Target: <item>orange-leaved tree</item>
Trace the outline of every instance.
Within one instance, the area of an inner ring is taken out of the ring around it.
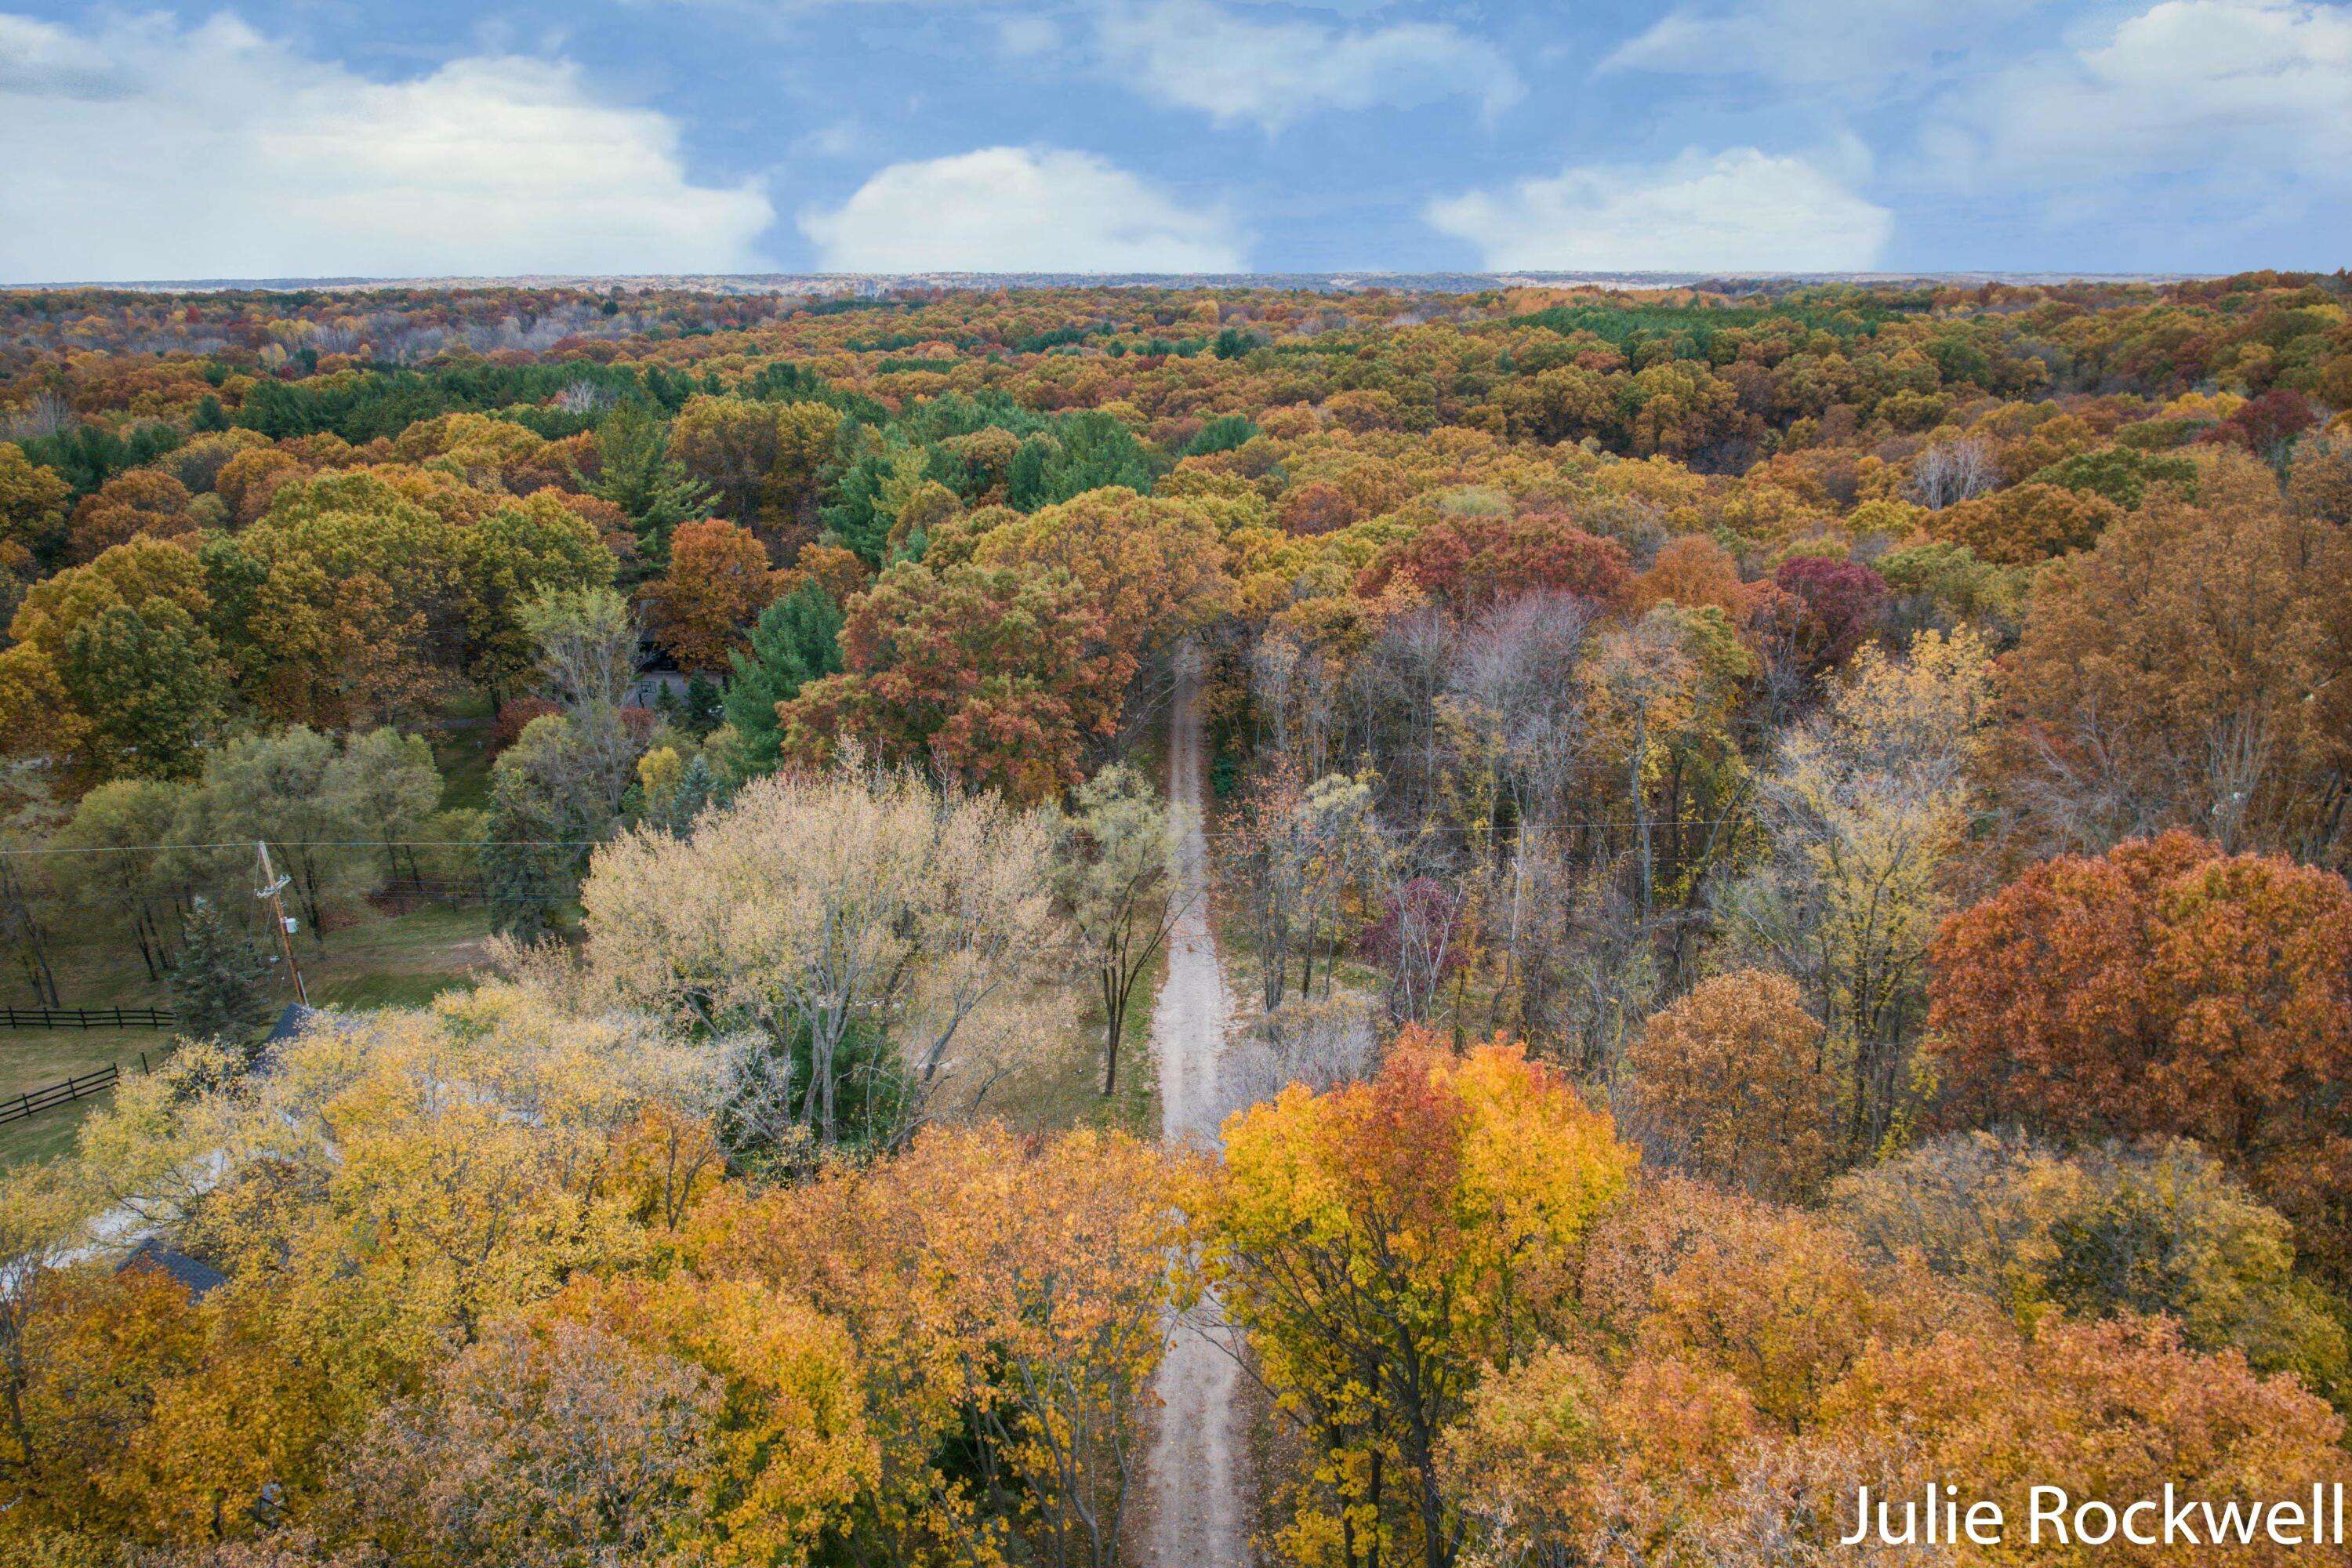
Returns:
[[[1084,589],[1063,574],[959,563],[935,573],[920,563],[900,562],[850,604],[841,638],[845,671],[810,683],[780,709],[785,757],[807,765],[824,763],[844,737],[857,736],[892,763],[926,762],[950,779],[998,789],[1023,803],[1051,799],[1080,781],[1085,748],[1113,732],[1135,660],[1111,644]]]
[[[686,1241],[698,1291],[752,1289],[772,1301],[807,1303],[840,1327],[854,1348],[867,1427],[880,1461],[867,1499],[836,1529],[845,1561],[907,1563],[1034,1562],[1114,1568],[1138,1474],[1150,1380],[1162,1352],[1169,1258],[1186,1241],[1181,1205],[1198,1176],[1190,1162],[1123,1135],[1075,1131],[1047,1142],[986,1125],[929,1130],[896,1157],[751,1195],[730,1187],[689,1218]]]
[[[972,557],[985,565],[1066,572],[1079,585],[1102,618],[1106,637],[1125,654],[1140,657],[1229,607],[1233,591],[1215,527],[1206,513],[1181,500],[1142,496],[1122,487],[1093,490],[993,529],[979,540]]]
[[[680,524],[672,534],[668,572],[645,590],[647,621],[654,637],[688,670],[724,669],[730,654],[744,647],[747,631],[760,614],[777,595],[778,584],[764,545],[749,531],[723,519],[709,519]]]
[[[2204,841],[2178,831],[2094,857],[2066,857],[2038,864],[1998,893],[1946,921],[1932,949],[1930,1032],[1958,1114],[2006,1119],[2077,1137],[2168,1133],[2200,1140],[2299,1226],[2303,1246],[2335,1269],[2348,1262],[2341,1220],[2352,1197],[2352,1117],[2343,1107],[2352,1078],[2352,890],[2338,875],[2268,856],[2223,856]]]
[[[1711,978],[1654,1016],[1628,1053],[1631,1105],[1646,1144],[1673,1152],[1680,1164],[1714,1181],[1741,1186],[1759,1195],[1792,1200],[1808,1195],[1830,1172],[1836,1146],[1838,1083],[1828,1068],[1822,1026],[1803,1006],[1801,992],[1786,975],[1751,969]]]

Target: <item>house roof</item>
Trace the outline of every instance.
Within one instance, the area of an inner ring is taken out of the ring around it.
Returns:
[[[276,1044],[296,1037],[316,1012],[299,1004],[289,1004],[263,1041],[264,1046]]]
[[[201,1260],[172,1249],[152,1237],[140,1242],[117,1268],[117,1274],[141,1269],[160,1270],[184,1287],[192,1300],[200,1300],[212,1289],[227,1281],[225,1273]]]

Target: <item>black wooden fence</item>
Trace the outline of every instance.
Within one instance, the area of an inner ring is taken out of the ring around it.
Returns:
[[[171,1010],[150,1007],[64,1008],[26,1008],[0,1006],[0,1027],[28,1028],[173,1027],[176,1016]]]
[[[24,1119],[46,1110],[114,1089],[121,1075],[118,1065],[111,1063],[92,1072],[17,1096],[13,1100],[0,1102],[0,1125]]]
[[[176,1016],[167,1008],[118,1007],[99,1008],[35,1008],[0,1007],[0,1027],[32,1028],[173,1027]],[[119,1064],[110,1063],[102,1068],[0,1101],[0,1126],[25,1119],[38,1112],[112,1089],[122,1077]],[[140,1055],[140,1070],[151,1070],[144,1052]]]

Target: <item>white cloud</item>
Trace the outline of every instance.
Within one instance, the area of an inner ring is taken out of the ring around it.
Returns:
[[[799,226],[818,247],[824,269],[841,271],[1223,272],[1244,269],[1244,244],[1222,211],[1188,208],[1133,174],[1092,154],[1065,150],[994,147],[933,160],[896,163],[876,173],[840,208],[802,216]]]
[[[1712,153],[1692,150],[1661,165],[1571,165],[1556,177],[1523,180],[1504,192],[1476,191],[1430,205],[1425,216],[1433,226],[1476,245],[1487,268],[1627,271],[1817,271],[1868,269],[1875,265],[1891,234],[1893,217],[1812,161],[1742,147]]]
[[[1219,125],[1254,121],[1270,132],[1312,111],[1409,106],[1456,96],[1474,98],[1490,116],[1516,100],[1525,89],[1517,73],[1493,46],[1440,23],[1405,22],[1371,29],[1346,29],[1311,21],[1248,18],[1201,0],[1160,0],[1145,5],[1120,5],[1105,11],[1098,25],[1104,66],[1162,102],[1205,112]]]
[[[184,31],[164,16],[114,20],[85,33],[0,15],[0,126],[5,126],[6,174],[0,178],[0,278],[19,281],[171,278],[741,270],[761,264],[755,242],[774,212],[760,185],[698,186],[685,172],[675,123],[658,112],[598,102],[569,65],[523,58],[458,58],[421,78],[386,84],[290,51],[226,15]]]
[[[1998,26],[2046,5],[2046,0],[1751,0],[1727,11],[1679,6],[1604,58],[1602,68],[1707,75],[1758,75],[1793,85],[1887,83],[1938,70],[1957,53],[2009,37]]]
[[[2233,173],[2234,179],[2302,172],[2341,179],[2352,174],[2352,11],[2305,0],[2164,0],[2145,11],[2075,38],[2068,47],[2023,60],[1949,101],[1927,142],[1957,173],[1987,172],[2010,179],[2147,173]]]

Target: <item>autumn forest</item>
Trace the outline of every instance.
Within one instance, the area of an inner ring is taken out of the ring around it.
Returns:
[[[1650,1568],[2347,1562],[2343,1544],[1853,1542],[1856,1494],[1988,1498],[2272,1500],[2352,1477],[2352,285],[2343,272],[2147,282],[1730,283],[1654,289],[987,286],[702,290],[674,284],[0,291],[0,1088],[24,1109],[0,1125],[0,1568]]]

